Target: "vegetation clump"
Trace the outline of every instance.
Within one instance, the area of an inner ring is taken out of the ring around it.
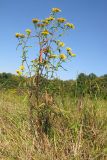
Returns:
[[[53,94],[49,92],[49,81],[54,79],[56,72],[61,68],[63,68],[63,64],[72,58],[73,53],[69,54],[67,50],[65,48],[65,43],[61,41],[61,37],[65,34],[65,32],[70,30],[71,29],[75,29],[72,26],[65,18],[61,17],[57,18],[58,12],[62,11],[58,8],[52,8],[50,15],[47,18],[40,20],[37,18],[33,18],[32,21],[35,28],[35,31],[33,35],[33,33],[30,29],[26,29],[24,34],[22,34],[16,33],[16,37],[18,40],[18,47],[21,46],[22,50],[22,63],[18,70],[16,71],[19,76],[23,76],[24,78],[26,75],[25,81],[29,102],[29,115],[30,129],[33,136],[37,138],[41,138],[42,143],[44,140],[44,134],[48,140],[50,136],[52,131],[51,128],[52,128],[52,124],[51,120],[52,118],[52,114],[54,115],[55,113],[54,108],[56,103],[55,103],[54,99]],[[29,48],[33,47],[29,45],[30,40],[37,39],[38,43],[38,46],[36,46],[38,50],[38,54],[35,54],[35,55],[34,59],[28,60],[28,48]],[[70,52],[72,52],[71,49]],[[52,92],[52,87],[51,90]]]

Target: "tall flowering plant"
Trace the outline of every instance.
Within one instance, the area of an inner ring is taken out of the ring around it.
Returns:
[[[28,75],[29,76],[35,75],[40,75],[44,77],[49,78],[53,77],[56,70],[57,72],[60,67],[63,67],[63,63],[72,57],[76,56],[72,51],[72,49],[70,48],[65,46],[65,43],[60,40],[67,30],[73,29],[75,28],[73,24],[68,22],[67,21],[66,19],[61,17],[59,18],[57,18],[57,13],[62,11],[58,8],[52,8],[51,12],[48,18],[42,19],[44,20],[40,20],[37,18],[33,18],[32,21],[34,25],[35,29],[35,31],[34,35],[30,29],[27,29],[25,30],[26,34],[24,34],[16,33],[16,37],[18,40],[19,41],[18,46],[21,45],[22,47],[22,63],[19,69],[16,71],[18,75],[23,75],[21,74],[26,73],[25,69],[25,65]],[[28,47],[31,47],[27,45],[28,41],[33,38],[35,38],[38,40],[39,54],[35,56],[35,60],[34,58],[29,64],[28,61]]]
[[[63,68],[63,63],[71,59],[71,58],[77,56],[71,51],[73,50],[69,47],[65,46],[65,43],[61,41],[61,37],[68,31],[75,28],[73,24],[68,22],[65,18],[61,17],[57,17],[58,13],[62,11],[58,8],[52,8],[50,15],[46,18],[42,20],[37,19],[39,18],[34,18],[33,17],[32,22],[34,25],[35,30],[34,34],[30,29],[25,29],[25,34],[17,33],[16,32],[16,37],[18,40],[18,46],[21,46],[22,50],[22,63],[18,70],[16,71],[19,76],[23,75],[27,73],[28,79],[27,77],[27,81],[31,81],[30,82],[28,86],[29,88],[29,92],[30,106],[31,104],[30,111],[30,115],[31,115],[30,119],[32,120],[33,110],[35,107],[40,105],[41,95],[40,85],[41,85],[42,78],[53,78],[55,73],[60,69],[58,68]],[[38,43],[39,53],[35,55],[35,58],[30,61],[28,59],[28,48],[30,47],[28,44],[31,39],[37,39]],[[48,95],[46,91],[46,99]],[[47,100],[44,102],[47,103]]]

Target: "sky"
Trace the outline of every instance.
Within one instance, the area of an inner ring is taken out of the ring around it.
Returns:
[[[66,67],[67,71],[60,70],[57,74],[58,78],[66,80],[71,79],[75,79],[79,73],[83,73],[87,74],[94,73],[98,76],[100,76],[107,73],[107,0],[0,0],[0,72],[7,72],[15,74],[16,70],[20,65],[21,61],[21,55],[19,51],[16,51],[17,41],[15,37],[15,32],[24,32],[28,28],[33,29],[32,18],[37,17],[41,19],[45,18],[49,15],[51,8],[59,8],[63,11],[60,13],[60,17],[65,17],[69,21],[75,25],[75,29],[68,33],[63,39],[66,45],[71,47],[73,51],[77,56],[70,61],[72,62],[66,63]]]

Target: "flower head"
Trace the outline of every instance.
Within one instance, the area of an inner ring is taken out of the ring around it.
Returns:
[[[71,57],[75,57],[77,55],[73,53],[72,53],[71,49],[70,51],[69,49],[68,53]]]
[[[34,23],[38,23],[40,20],[37,18],[33,18],[32,21]]]
[[[67,47],[66,50],[67,52],[71,51],[71,48]]]
[[[57,41],[58,46],[60,47],[64,47],[65,46],[64,42]]]
[[[57,18],[57,20],[59,23],[63,23],[67,20],[64,18]]]
[[[29,29],[24,30],[26,31],[27,35],[30,35],[31,34],[31,30]]]
[[[17,33],[15,34],[16,38],[24,38],[26,36],[23,34]]]
[[[71,23],[67,23],[64,25],[72,29],[75,29],[75,26]]]
[[[44,30],[43,32],[42,30],[42,35],[46,36],[47,34],[48,36],[49,32],[48,30]]]
[[[20,77],[22,74],[23,73],[19,70],[16,70],[16,72]]]
[[[15,35],[17,39],[18,38],[20,37],[20,33],[16,33]]]
[[[74,57],[77,55],[73,53],[72,52],[71,56]]]
[[[55,18],[51,16],[45,19],[48,21],[56,20],[55,19]]]
[[[52,12],[56,12],[54,13],[58,12],[60,12],[62,11],[58,8],[52,8]]]
[[[21,65],[20,67],[20,71],[21,69],[22,71],[25,69],[24,65]]]
[[[46,25],[50,24],[48,23],[50,22],[46,19],[41,21]]]
[[[59,55],[60,59],[65,60],[67,58],[65,54],[63,54],[63,53]]]
[[[57,40],[56,43],[59,47],[64,47],[65,45],[65,43],[60,41],[61,40]]]

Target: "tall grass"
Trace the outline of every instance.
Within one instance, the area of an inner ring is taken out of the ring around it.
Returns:
[[[106,160],[107,158],[107,101],[99,99],[92,100],[87,97],[78,100],[77,98],[70,99],[69,97],[63,97],[63,101],[60,97],[56,97],[56,104],[52,106],[52,107],[49,111],[49,115],[48,119],[49,121],[47,134],[41,132],[37,137],[32,136],[30,132],[29,119],[29,109],[26,95],[18,95],[12,91],[7,92],[0,92],[0,106],[1,142],[0,146],[1,150],[1,160]],[[44,126],[44,120],[45,114],[43,114],[44,109],[42,106],[40,109],[40,118],[42,118]]]

